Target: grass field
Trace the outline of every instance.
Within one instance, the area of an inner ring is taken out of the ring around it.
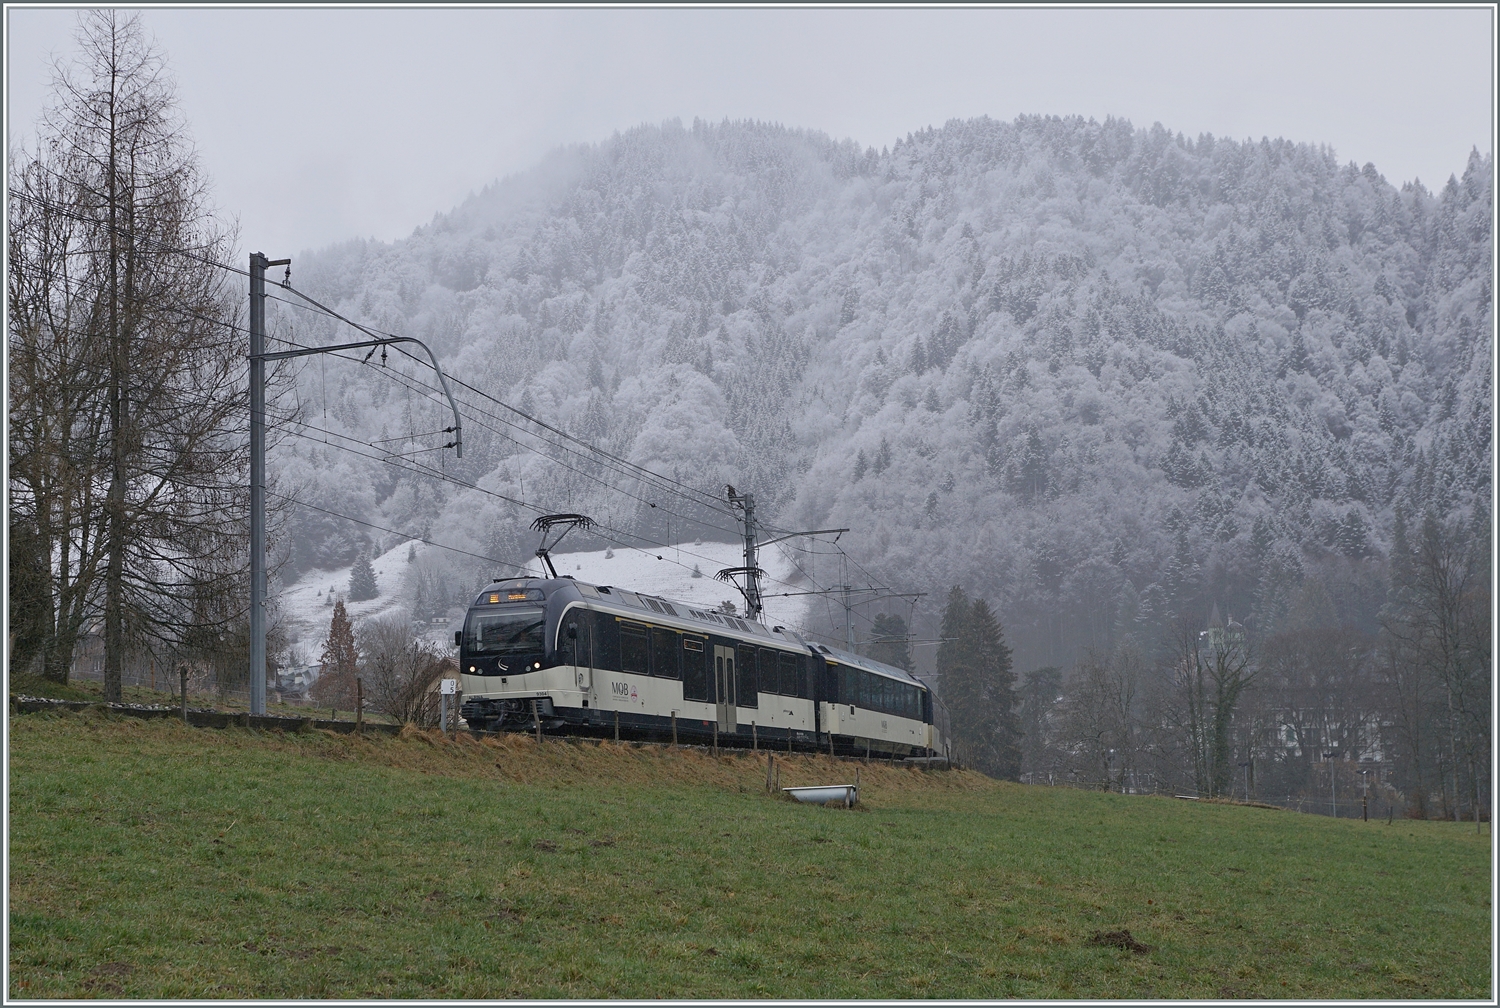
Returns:
[[[765,794],[765,760],[627,745],[408,737],[371,739],[190,728],[94,713],[10,717],[10,997],[14,998],[435,997],[970,998],[1487,998],[1490,994],[1490,838],[1467,824],[1335,820],[1271,810],[1000,784],[977,775],[861,766],[863,806],[851,811],[800,805]],[[848,781],[855,765],[804,756],[784,761],[782,785]],[[1140,951],[1096,943],[1095,935],[1128,930]]]

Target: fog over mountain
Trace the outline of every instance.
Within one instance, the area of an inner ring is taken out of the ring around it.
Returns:
[[[917,628],[934,632],[942,594],[955,583],[995,604],[1020,669],[1065,663],[1130,634],[1152,642],[1181,615],[1201,621],[1213,603],[1263,635],[1298,617],[1369,628],[1385,598],[1385,562],[1397,513],[1490,520],[1491,159],[1477,155],[1436,193],[1339,160],[1330,149],[1283,140],[1241,142],[1076,118],[953,121],[878,150],[755,121],[642,126],[601,143],[558,151],[532,172],[491,186],[398,243],[351,242],[294,262],[293,284],[354,319],[429,342],[451,376],[632,462],[719,497],[726,482],[755,494],[763,519],[783,529],[852,528],[839,543],[859,565],[898,590],[932,592]],[[446,410],[387,373],[432,376],[394,353],[383,370],[378,354],[364,365],[315,359],[295,370],[280,399],[304,421],[272,451],[280,491],[331,511],[480,554],[525,561],[536,545],[527,513],[495,495],[595,516],[615,542],[732,539],[729,518],[633,481],[599,458],[549,447],[520,419],[466,391],[465,458],[433,450],[390,463],[364,457],[441,445],[448,422]],[[306,509],[289,516],[282,578],[347,565],[371,536],[387,548],[397,537]],[[280,304],[274,334],[306,345],[357,339],[353,332]],[[463,589],[496,567],[456,553],[447,580]],[[396,467],[430,464],[479,491]],[[811,576],[826,587],[838,569],[820,556]]]

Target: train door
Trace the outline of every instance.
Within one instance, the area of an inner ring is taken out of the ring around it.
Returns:
[[[716,646],[714,648],[715,692],[717,710],[718,728],[721,733],[734,733],[737,729],[735,649],[731,647]]]
[[[566,614],[572,618],[565,620],[564,633],[572,639],[573,660],[575,671],[575,682],[579,692],[586,695],[590,694],[593,688],[593,634],[594,614],[588,610],[575,609]]]

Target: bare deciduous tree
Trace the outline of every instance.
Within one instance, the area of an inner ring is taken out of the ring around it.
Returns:
[[[1244,693],[1257,676],[1251,665],[1243,629],[1233,622],[1227,627],[1218,623],[1216,609],[1208,630],[1196,632],[1184,621],[1178,635],[1177,660],[1173,670],[1176,689],[1175,702],[1168,713],[1186,737],[1195,785],[1201,794],[1213,797],[1229,794],[1233,773],[1232,731],[1235,712]]]
[[[1481,790],[1487,783],[1490,724],[1490,586],[1488,576],[1489,543],[1488,526],[1478,513],[1469,523],[1443,522],[1429,512],[1411,549],[1400,541],[1391,561],[1394,601],[1382,623],[1388,643],[1388,681],[1403,702],[1397,721],[1409,737],[1413,760],[1421,761],[1425,753],[1436,758],[1440,768],[1440,793],[1447,817],[1480,816]],[[1434,692],[1442,698],[1436,712],[1428,702]]]
[[[102,623],[106,697],[118,700],[126,653],[149,646],[179,651],[212,630],[216,638],[243,617],[246,392],[226,273],[213,264],[231,249],[231,234],[213,216],[162,56],[134,16],[108,9],[82,12],[76,36],[82,56],[54,71],[55,101],[41,123],[37,149],[13,160],[8,297],[10,308],[12,459],[10,493],[30,554],[44,598],[27,600],[32,621],[46,630],[27,639],[51,678],[64,679],[81,631],[90,618]]]
[[[361,671],[364,683],[366,700],[372,709],[391,715],[404,722],[425,724],[434,720],[435,706],[434,686],[450,669],[451,659],[441,654],[436,647],[415,637],[409,620],[403,612],[363,621],[358,630]]]

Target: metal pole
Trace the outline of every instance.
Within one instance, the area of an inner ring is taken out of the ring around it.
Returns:
[[[754,509],[754,498],[752,494],[744,494],[742,498],[744,513],[744,562],[747,569],[746,578],[746,599],[752,619],[759,619],[762,607],[759,580],[757,572],[757,550]]]
[[[446,693],[440,693],[440,731],[446,735],[448,728],[448,706]]]
[[[856,652],[852,619],[852,609],[849,597],[852,585],[848,584],[847,569],[847,559],[841,552],[840,557],[841,566],[843,603],[846,611],[846,619],[845,636],[846,650],[852,653]]]
[[[265,715],[266,626],[265,620],[266,571],[265,566],[265,361],[265,274],[269,261],[262,252],[250,254],[249,322],[250,462],[250,561],[251,575],[249,621],[250,639],[250,708],[252,714]]]

